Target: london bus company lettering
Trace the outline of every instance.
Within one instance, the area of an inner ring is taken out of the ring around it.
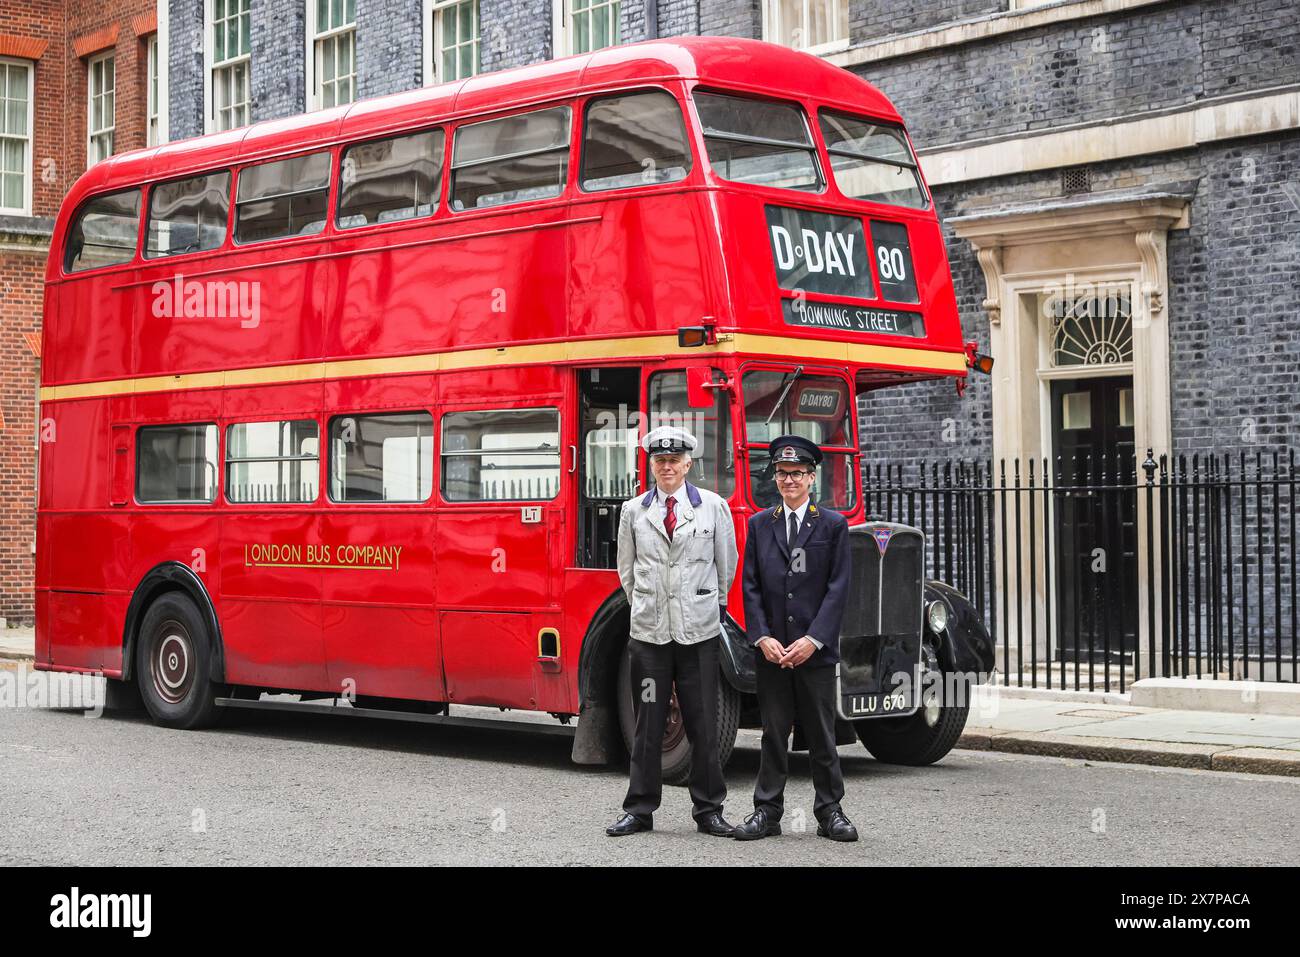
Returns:
[[[314,567],[348,569],[398,570],[403,546],[307,544],[298,543],[284,544],[244,544],[245,565],[272,567]]]

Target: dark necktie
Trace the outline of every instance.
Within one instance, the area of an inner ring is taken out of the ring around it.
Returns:
[[[790,511],[788,526],[788,544],[792,549],[797,539],[799,525],[796,513]]]
[[[672,540],[676,523],[675,510],[676,499],[670,496],[666,502],[667,513],[664,520],[664,524],[669,540]]]

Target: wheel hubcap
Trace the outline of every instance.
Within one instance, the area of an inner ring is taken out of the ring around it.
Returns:
[[[189,635],[177,622],[168,622],[164,626],[154,654],[151,659],[151,675],[155,691],[164,700],[172,704],[180,703],[186,697],[193,682],[192,659]]]
[[[669,705],[669,711],[663,741],[663,752],[668,752],[677,746],[685,735],[685,729],[677,693],[674,685]]]
[[[941,707],[936,693],[931,692],[927,697],[923,710],[923,716],[927,726],[933,727],[938,723],[941,711]]]

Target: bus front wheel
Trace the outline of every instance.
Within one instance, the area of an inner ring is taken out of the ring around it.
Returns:
[[[172,728],[195,729],[211,725],[217,717],[216,689],[211,680],[210,636],[198,608],[189,597],[178,592],[168,592],[154,601],[142,621],[136,647],[135,676],[146,708],[156,724]]]
[[[686,734],[675,686],[673,687],[663,741],[662,762],[662,780],[671,785],[684,785],[689,777],[692,748]],[[724,769],[732,754],[738,733],[741,707],[740,695],[720,673],[718,677],[717,720],[719,764]],[[630,640],[620,658],[618,676],[618,709],[620,728],[625,746],[630,754],[634,742],[635,732],[636,696],[631,679]]]

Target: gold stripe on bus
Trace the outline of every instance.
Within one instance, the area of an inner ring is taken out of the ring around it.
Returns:
[[[737,333],[714,346],[679,348],[676,335],[665,335],[509,346],[382,358],[338,360],[199,373],[142,377],[46,387],[40,388],[41,401],[51,401],[232,386],[249,386],[321,381],[383,375],[422,373],[508,366],[608,360],[631,360],[663,355],[705,355],[721,353],[765,354],[852,364],[887,365],[932,372],[962,372],[966,367],[965,354],[927,349]]]

